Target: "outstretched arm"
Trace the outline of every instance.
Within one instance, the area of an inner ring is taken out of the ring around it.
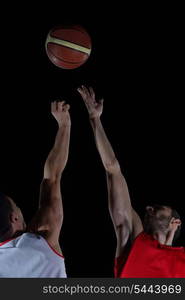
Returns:
[[[137,214],[132,208],[128,189],[127,184],[123,175],[122,174],[119,163],[116,157],[109,141],[106,135],[101,122],[100,117],[102,113],[103,109],[103,100],[97,102],[95,98],[95,94],[92,88],[87,89],[87,88],[83,86],[77,90],[82,97],[87,108],[89,115],[90,121],[93,131],[96,145],[106,172],[107,178],[109,209],[110,213],[114,226],[117,238],[117,245],[116,256],[121,256],[126,245],[129,237],[133,239],[143,230],[140,218]]]
[[[63,220],[63,210],[61,193],[60,186],[61,176],[66,165],[68,157],[70,136],[70,132],[71,124],[69,112],[69,106],[64,101],[60,102],[53,102],[51,105],[51,112],[58,124],[58,129],[54,145],[49,154],[46,160],[44,167],[44,174],[42,182],[40,188],[40,192],[39,207],[37,212],[28,228],[30,231],[43,233],[42,234],[52,246],[56,248],[58,241],[61,228]]]

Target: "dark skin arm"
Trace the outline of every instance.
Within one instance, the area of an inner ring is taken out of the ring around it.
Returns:
[[[138,215],[132,207],[129,193],[127,184],[122,172],[118,161],[107,137],[101,122],[100,117],[103,111],[103,100],[97,102],[95,96],[93,89],[82,86],[78,91],[82,97],[87,108],[89,115],[90,123],[92,127],[94,135],[96,146],[101,158],[104,167],[106,172],[107,181],[108,197],[108,202],[110,215],[112,219],[115,230],[117,241],[116,257],[123,255],[129,238],[130,238],[131,242],[143,229],[141,221]]]
[[[51,112],[58,124],[58,129],[54,145],[49,154],[46,160],[44,167],[44,174],[40,189],[39,208],[28,227],[28,230],[32,232],[37,232],[43,236],[56,250],[61,252],[59,244],[59,237],[63,221],[63,209],[61,191],[61,180],[62,174],[64,170],[68,159],[70,136],[71,122],[69,112],[69,106],[64,102],[53,102],[51,105]]]

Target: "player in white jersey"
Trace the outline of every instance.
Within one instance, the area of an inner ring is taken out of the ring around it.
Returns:
[[[61,183],[61,176],[66,165],[68,158],[71,123],[69,111],[69,105],[64,102],[55,102],[51,103],[51,111],[58,124],[58,131],[56,136],[54,145],[48,156],[44,166],[44,174],[40,189],[39,207],[30,224],[26,226],[22,213],[20,209],[11,198],[3,194],[0,194],[0,277],[67,277],[66,274],[64,260],[59,242],[59,237],[63,221],[63,209],[60,185]]]

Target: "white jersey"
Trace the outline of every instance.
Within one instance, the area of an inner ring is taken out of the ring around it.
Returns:
[[[20,236],[0,244],[0,277],[7,278],[28,278],[32,277],[39,278],[63,278],[67,277],[65,269],[64,257],[53,249],[42,236],[36,234],[30,233],[24,233]]]

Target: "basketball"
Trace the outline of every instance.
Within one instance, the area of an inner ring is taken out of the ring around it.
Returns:
[[[47,55],[52,63],[58,67],[64,69],[74,69],[79,67],[86,62],[90,55],[91,51],[91,40],[90,36],[86,30],[82,26],[78,25],[73,25],[67,26],[61,25],[50,30],[47,36],[45,46],[46,51]]]

